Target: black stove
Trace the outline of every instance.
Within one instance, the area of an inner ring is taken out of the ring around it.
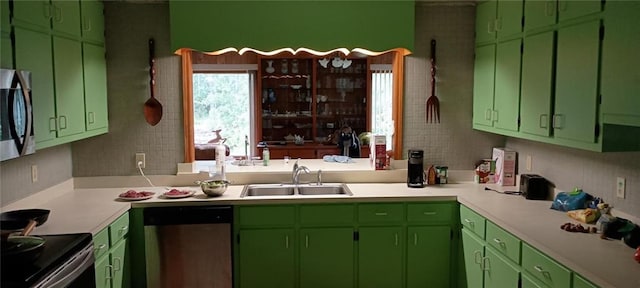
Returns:
[[[45,239],[45,244],[41,254],[33,263],[12,263],[8,262],[2,257],[0,278],[2,287],[32,287],[42,281],[42,279],[49,275],[54,271],[62,266],[76,255],[82,251],[91,248],[87,246],[92,245],[92,235],[89,233],[81,233],[79,234],[49,235],[37,236]],[[95,275],[88,275],[88,277],[93,277],[95,283]],[[83,274],[94,274],[93,269],[90,273]]]

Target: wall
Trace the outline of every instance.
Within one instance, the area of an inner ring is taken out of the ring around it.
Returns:
[[[27,196],[65,181],[72,177],[71,148],[69,144],[67,144],[41,150],[37,150],[36,153],[18,158],[0,162],[0,206],[4,206]],[[31,166],[36,164],[38,171],[38,181],[33,183],[31,177]]]
[[[574,149],[548,144],[519,139],[508,138],[506,146],[519,152],[519,160],[518,169],[519,173],[532,173],[541,175],[553,182],[557,188],[563,191],[570,191],[575,187],[579,187],[589,194],[600,197],[617,209],[640,218],[640,152],[618,152],[600,153]],[[626,177],[626,199],[620,199],[616,197],[616,177]],[[532,159],[532,171],[526,171],[526,158],[528,154]]]

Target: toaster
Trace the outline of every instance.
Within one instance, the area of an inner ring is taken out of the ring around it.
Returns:
[[[521,195],[527,199],[534,200],[544,200],[548,198],[549,192],[549,185],[547,180],[543,177],[539,175],[533,174],[522,174],[520,177],[520,189]]]

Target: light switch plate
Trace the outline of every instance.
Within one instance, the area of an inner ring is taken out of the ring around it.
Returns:
[[[625,197],[625,190],[626,182],[625,178],[621,177],[617,177],[616,188],[616,194],[618,198],[624,199]]]

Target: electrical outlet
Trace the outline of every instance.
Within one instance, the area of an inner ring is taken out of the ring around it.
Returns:
[[[618,198],[624,199],[625,197],[625,189],[626,183],[625,178],[621,177],[617,177],[616,188],[616,194]]]
[[[532,159],[531,155],[526,155],[526,169],[527,171],[531,171],[532,169]]]
[[[146,164],[145,158],[145,153],[136,153],[135,156],[135,167],[138,168],[138,163],[141,162],[140,168],[145,168]]]
[[[32,183],[34,183],[38,181],[38,169],[37,165],[32,165],[31,168]]]

